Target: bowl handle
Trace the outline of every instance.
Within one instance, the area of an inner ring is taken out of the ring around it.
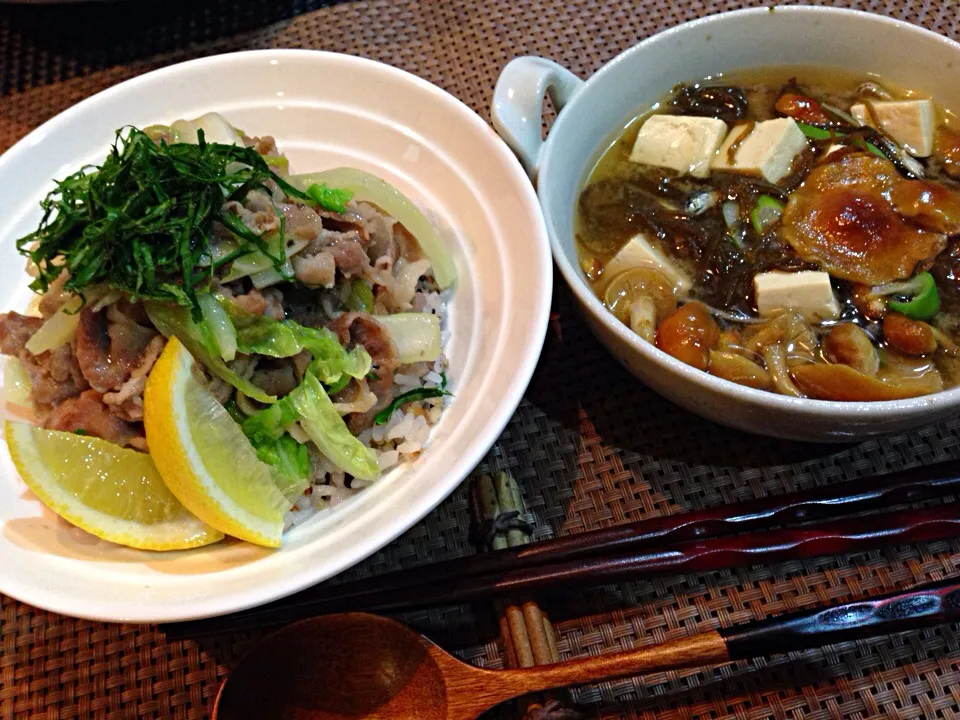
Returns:
[[[513,58],[503,69],[497,81],[493,96],[492,117],[494,127],[518,157],[531,179],[535,180],[539,167],[541,150],[544,144],[541,133],[543,97],[548,92],[558,113],[573,97],[585,82],[564,67],[550,60],[533,56]]]

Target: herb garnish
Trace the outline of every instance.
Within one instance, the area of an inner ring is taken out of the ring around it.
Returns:
[[[425,388],[416,388],[400,395],[393,399],[389,406],[377,414],[375,418],[375,423],[381,425],[386,424],[397,409],[403,405],[412,402],[451,395],[451,393],[441,388]]]
[[[109,155],[100,166],[87,166],[57,183],[57,187],[41,203],[44,214],[37,231],[17,240],[18,251],[32,260],[40,273],[30,286],[35,292],[44,292],[66,267],[70,274],[64,289],[82,295],[85,288],[99,283],[130,294],[133,298],[171,301],[190,307],[198,317],[197,292],[208,286],[216,268],[241,256],[260,249],[281,269],[286,257],[271,255],[266,239],[245,227],[238,217],[222,211],[226,200],[241,200],[252,190],[262,188],[271,179],[289,196],[311,203],[312,199],[279,177],[253,148],[205,142],[202,130],[198,132],[198,144],[155,144],[145,132],[129,126],[118,131]],[[210,256],[212,222],[219,219],[241,240],[238,251],[201,267]]]

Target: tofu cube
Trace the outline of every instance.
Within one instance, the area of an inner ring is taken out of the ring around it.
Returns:
[[[645,121],[639,132],[630,157],[633,162],[672,169],[682,174],[688,174],[701,178],[707,177],[710,171],[710,162],[727,133],[727,125],[721,120],[713,118],[664,115],[653,115]]]
[[[744,124],[733,127],[711,164],[714,169],[761,176],[769,182],[776,183],[789,174],[794,158],[808,146],[806,137],[792,118],[782,118],[751,124]]]
[[[928,99],[915,100],[870,102],[869,108],[865,103],[856,104],[851,107],[851,114],[862,124],[877,126],[915,157],[929,157],[933,151],[936,117],[934,102]]]
[[[674,261],[670,259],[658,248],[649,241],[644,234],[640,233],[631,238],[606,265],[603,270],[603,277],[608,281],[626,270],[636,267],[649,267],[659,270],[673,285],[676,292],[684,294],[692,288],[692,281],[688,274]]]
[[[783,310],[790,310],[801,313],[808,322],[837,319],[840,314],[840,306],[832,290],[829,273],[819,271],[802,271],[794,273],[773,271],[757,274],[754,278],[755,298],[760,315],[768,316]]]

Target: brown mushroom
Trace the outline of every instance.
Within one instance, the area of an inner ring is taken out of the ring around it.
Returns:
[[[784,360],[789,365],[806,363],[815,361],[818,343],[815,334],[807,321],[798,313],[791,311],[783,311],[768,319],[766,322],[749,326],[744,332],[743,341],[746,348],[754,353],[761,354],[768,347],[779,344],[783,346]]]
[[[656,333],[656,322],[657,314],[655,301],[650,296],[642,296],[629,305],[629,325],[632,331],[643,339],[651,344],[655,343]]]
[[[735,352],[742,350],[743,339],[739,330],[735,328],[729,328],[719,331],[718,347],[725,350],[729,349]]]
[[[879,369],[879,357],[876,349],[869,335],[858,326],[852,323],[842,323],[833,327],[824,339],[823,344],[824,353],[830,362],[847,365],[867,376],[875,376]]]
[[[614,276],[606,287],[604,293],[604,304],[623,322],[629,322],[629,309],[632,304],[644,297],[650,298],[654,303],[657,321],[661,320],[676,309],[677,303],[672,284],[663,273],[653,268],[640,266],[628,269]]]
[[[709,372],[713,375],[739,384],[758,389],[769,390],[774,389],[773,379],[765,369],[756,363],[744,357],[733,352],[710,350],[709,355]]]
[[[709,365],[709,351],[715,347],[719,338],[719,331],[717,325],[704,305],[695,301],[678,308],[661,322],[657,330],[656,345],[663,351],[687,364],[705,371]]]
[[[877,296],[872,294],[872,288],[866,285],[858,284],[854,284],[850,291],[850,299],[859,312],[868,320],[880,320],[884,317],[888,309],[885,297]]]
[[[867,285],[875,285],[910,276],[919,264],[932,260],[946,246],[946,235],[920,229],[900,216],[884,193],[903,181],[890,161],[865,153],[855,153],[814,169],[799,189],[790,196],[781,220],[782,235],[804,261],[817,263],[833,276]]]
[[[902,399],[928,394],[928,390],[913,384],[886,382],[865,375],[847,365],[839,364],[816,363],[799,366],[791,369],[791,375],[795,384],[806,396],[817,399],[841,401],[880,401]]]
[[[932,326],[924,322],[912,319],[900,313],[890,313],[884,318],[883,325],[884,337],[888,345],[902,354],[910,356],[920,356],[935,352],[938,345],[936,335]]]
[[[826,114],[818,102],[807,96],[791,92],[787,92],[779,97],[775,104],[775,110],[782,115],[793,118],[798,121],[813,124],[829,124],[833,122],[833,118]]]

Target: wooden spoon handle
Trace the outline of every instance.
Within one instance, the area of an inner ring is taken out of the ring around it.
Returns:
[[[713,664],[771,654],[808,649],[833,643],[916,629],[960,619],[960,579],[950,579],[879,597],[786,615],[718,631],[713,631],[631,651],[565,662],[554,665],[495,673],[509,690],[518,694],[574,684],[581,684],[658,671]]]
[[[497,704],[516,697],[546,690],[665,670],[721,663],[731,661],[724,638],[716,630],[628,652],[567,661],[555,664],[503,671],[474,669],[445,676],[447,691],[447,720],[473,720]]]
[[[630,651],[574,660],[551,665],[508,671],[526,691],[550,689],[660,671],[723,663],[731,660],[725,640],[717,630]]]

